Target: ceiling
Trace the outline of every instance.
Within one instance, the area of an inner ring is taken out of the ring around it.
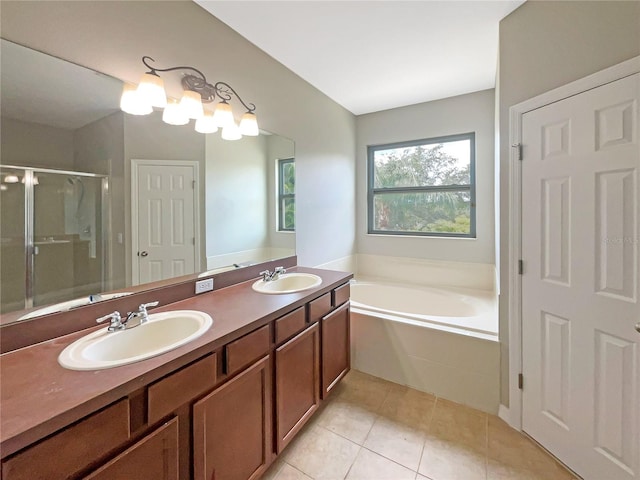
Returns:
[[[0,46],[1,57],[0,80],[2,86],[0,93],[1,116],[66,129],[75,130],[119,110],[119,100],[122,89],[121,82],[105,75],[2,39]],[[47,82],[42,82],[41,78],[47,78]]]
[[[495,84],[498,49],[498,25],[500,20],[522,4],[525,0],[471,1],[444,0],[384,1],[230,1],[194,0],[201,6],[271,56],[351,112],[357,115],[493,88]]]

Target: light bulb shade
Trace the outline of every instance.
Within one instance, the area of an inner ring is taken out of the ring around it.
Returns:
[[[198,120],[204,116],[204,112],[201,100],[201,95],[195,91],[185,90],[182,98],[180,102],[180,107],[185,115],[189,118]]]
[[[4,182],[9,184],[13,183],[17,183],[20,181],[17,175],[13,174],[9,174],[5,176],[4,181]]]
[[[146,115],[152,113],[153,108],[150,104],[142,102],[138,93],[135,85],[125,83],[120,102],[120,109],[126,113],[137,115]]]
[[[241,134],[245,136],[259,136],[259,130],[256,115],[250,112],[246,112],[243,116],[240,122],[239,129]]]
[[[233,122],[223,127],[221,135],[222,139],[229,140],[239,140],[242,136],[239,127]]]
[[[197,119],[195,123],[195,129],[197,132],[205,134],[210,133],[214,133],[218,131],[218,127],[213,120],[213,114],[205,113],[202,118]]]
[[[171,100],[166,106],[164,110],[162,119],[166,123],[172,125],[185,125],[189,122],[189,118],[184,113],[184,112],[180,106],[181,105],[174,100]]]
[[[137,90],[140,102],[156,107],[163,108],[167,105],[167,100],[163,81],[159,76],[149,73],[144,73],[138,86]]]
[[[213,117],[215,122],[218,127],[222,127],[224,128],[233,124],[235,127],[235,123],[232,110],[231,105],[225,102],[220,102],[216,107]]]

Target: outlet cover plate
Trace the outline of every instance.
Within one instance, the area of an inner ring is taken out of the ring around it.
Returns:
[[[214,286],[213,277],[208,279],[197,281],[195,283],[195,295],[211,291],[213,290],[213,284]]]

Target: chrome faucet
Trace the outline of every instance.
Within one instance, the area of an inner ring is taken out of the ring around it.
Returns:
[[[113,332],[125,329],[126,327],[125,323],[123,323],[120,313],[116,311],[97,319],[96,320],[97,323],[101,323],[107,320],[110,320],[110,324],[107,330],[110,332]]]
[[[141,304],[136,312],[129,312],[124,320],[122,319],[121,315],[117,310],[96,320],[97,323],[101,323],[107,320],[111,322],[107,330],[110,332],[114,332],[135,327],[140,325],[148,320],[148,308],[157,306],[159,304],[158,300],[150,303]]]
[[[264,282],[274,281],[278,279],[280,275],[285,273],[286,271],[285,267],[280,266],[275,268],[273,272],[271,272],[267,270],[260,272],[260,276],[261,274]]]
[[[159,302],[155,301],[139,305],[137,312],[128,312],[125,322],[125,328],[132,328],[146,322],[148,319],[148,308],[158,306]]]

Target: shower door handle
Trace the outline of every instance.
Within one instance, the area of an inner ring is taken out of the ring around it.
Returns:
[[[146,257],[148,256],[148,252],[146,251],[141,251],[143,252],[138,252],[138,255],[142,257]]]

